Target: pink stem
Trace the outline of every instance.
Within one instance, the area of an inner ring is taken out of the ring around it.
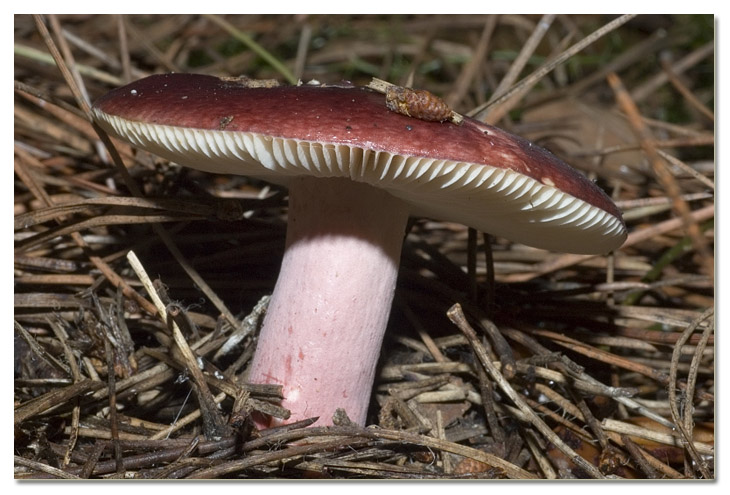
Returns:
[[[395,289],[401,248],[408,216],[407,204],[387,193],[365,184],[342,179],[297,178],[289,185],[290,199],[286,250],[277,282],[268,309],[248,378],[249,382],[282,384],[285,398],[281,404],[293,413],[287,423],[319,415],[318,425],[330,424],[336,408],[343,408],[354,422],[364,426],[377,363]]]

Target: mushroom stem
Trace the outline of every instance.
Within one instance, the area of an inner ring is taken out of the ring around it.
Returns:
[[[286,249],[279,276],[269,305],[248,378],[249,382],[282,384],[285,398],[281,404],[292,412],[288,422],[319,416],[318,425],[330,424],[336,408],[343,408],[352,421],[364,426],[376,368],[394,294],[401,249],[408,217],[408,207],[402,200],[369,185],[344,179],[296,178],[289,185],[289,213]]]

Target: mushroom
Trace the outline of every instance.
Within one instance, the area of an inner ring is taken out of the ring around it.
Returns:
[[[538,248],[571,253],[602,254],[620,247],[627,235],[620,211],[601,189],[553,155],[526,140],[467,117],[460,124],[420,120],[388,110],[383,95],[368,88],[306,84],[297,86],[255,85],[248,81],[191,74],[168,74],[148,77],[105,94],[93,106],[94,118],[109,133],[176,163],[208,172],[246,175],[288,187],[289,205],[286,249],[248,375],[248,382],[282,384],[285,398],[281,404],[292,412],[289,422],[319,416],[319,424],[329,424],[336,409],[343,408],[353,422],[364,425],[375,371],[395,289],[401,248],[409,214],[456,222]],[[260,426],[279,424],[277,420],[260,419]]]

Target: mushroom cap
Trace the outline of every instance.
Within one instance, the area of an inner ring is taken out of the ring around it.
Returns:
[[[601,254],[618,248],[628,235],[619,209],[599,187],[549,152],[524,139],[468,117],[460,124],[420,120],[388,110],[383,94],[362,87],[313,85],[256,87],[241,81],[194,74],[166,74],[151,76],[111,91],[96,101],[93,107],[94,117],[104,130],[148,151],[185,166],[209,172],[245,175],[284,185],[294,176],[342,177],[376,186],[409,203],[414,214],[460,223],[531,246],[562,252]]]

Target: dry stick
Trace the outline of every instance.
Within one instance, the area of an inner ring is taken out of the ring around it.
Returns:
[[[215,402],[209,389],[205,377],[199,367],[195,355],[187,343],[178,325],[173,319],[169,318],[164,305],[145,270],[133,251],[129,251],[127,259],[153,301],[163,322],[172,330],[173,339],[183,355],[183,361],[192,376],[194,382],[198,388],[197,393],[203,416],[210,428],[206,433],[215,436],[223,436],[226,432],[227,426],[223,421],[221,416],[215,408]]]
[[[106,446],[106,442],[97,440],[94,445],[92,450],[84,464],[78,476],[83,479],[87,479],[90,478],[97,464],[102,453]]]
[[[387,430],[374,430],[367,428],[362,428],[360,434],[366,435],[378,439],[386,439],[404,443],[408,443],[449,452],[487,464],[503,470],[506,476],[513,479],[536,479],[535,475],[498,457],[474,448],[465,446],[452,442],[421,435],[406,432]]]
[[[83,379],[77,362],[75,356],[72,351],[68,346],[67,337],[62,327],[56,322],[47,317],[46,322],[48,323],[62,347],[63,352],[66,359],[69,364],[69,368],[74,382],[80,381]]]
[[[190,216],[186,215],[178,216],[173,214],[153,215],[101,215],[66,223],[46,230],[26,238],[16,243],[15,252],[26,252],[33,247],[46,242],[51,239],[71,234],[75,234],[81,236],[80,232],[85,230],[94,228],[121,224],[125,225],[140,224],[151,224],[154,226],[160,222],[173,221],[189,221],[200,220],[200,216],[196,214]]]
[[[500,372],[487,355],[473,328],[468,323],[460,305],[457,303],[448,310],[447,315],[456,326],[463,332],[483,366],[500,388],[519,409],[536,429],[562,452],[575,464],[596,479],[604,479],[602,473],[593,465],[578,454],[560,439],[543,420],[539,418],[523,399],[504,378]]]
[[[304,72],[312,34],[312,30],[311,26],[308,22],[304,22],[300,33],[295,60],[293,74],[297,79],[301,79]]]
[[[680,124],[676,124],[661,120],[644,116],[643,119],[650,128],[662,131],[679,136],[692,137],[699,137],[708,134],[707,130],[695,128],[694,126],[690,127],[684,126]],[[714,132],[708,133],[714,137]]]
[[[499,357],[501,365],[501,372],[505,379],[509,380],[514,377],[516,370],[516,363],[513,351],[497,326],[491,321],[485,318],[480,317],[479,322],[481,326],[490,339],[494,347],[494,350]]]
[[[77,383],[83,379],[76,359],[67,342],[67,338],[63,329],[58,323],[54,322],[49,318],[46,318],[46,321],[51,328],[62,347],[65,356],[70,368],[74,382]],[[80,401],[77,396],[74,400],[74,406],[72,412],[71,427],[71,432],[63,459],[62,466],[65,467],[70,463],[72,453],[75,447],[78,436],[80,415]]]
[[[427,58],[430,57],[429,49],[433,42],[436,35],[436,30],[428,30],[419,40],[414,54],[410,60],[410,70],[400,78],[400,85],[406,87],[413,87],[416,74],[419,69]]]
[[[517,79],[537,47],[551,26],[556,16],[555,14],[546,14],[541,18],[528,38],[524,43],[520,52],[493,93],[495,95],[500,95],[509,89]]]
[[[649,138],[648,143],[656,149],[658,154],[664,158],[668,155],[664,150],[665,148],[672,149],[682,147],[714,146],[715,142],[715,137],[712,133],[704,132],[692,136],[669,139],[659,139]],[[589,149],[573,152],[569,155],[573,158],[590,157],[595,158],[615,153],[630,151],[642,150],[642,143],[631,143],[629,144],[621,144],[609,146],[597,149]],[[688,175],[702,182],[709,187],[714,189],[714,184],[711,179],[705,177],[698,171],[680,161],[676,159],[672,164]],[[673,171],[678,177],[682,177],[680,171]],[[615,200],[617,204],[623,201],[637,201],[635,200]],[[643,169],[637,173],[645,175]]]
[[[674,422],[695,465],[706,479],[710,479],[711,475],[705,462],[697,451],[692,440],[693,424],[692,418],[693,398],[692,392],[695,385],[698,362],[698,358],[704,350],[707,340],[704,336],[708,336],[714,326],[710,325],[703,331],[703,338],[697,346],[699,354],[695,354],[692,361],[693,368],[686,384],[685,390],[687,406],[681,415],[677,405],[676,393],[679,383],[677,382],[678,368],[681,348],[700,324],[714,314],[714,307],[705,311],[686,328],[674,348],[671,361],[668,387],[670,411]]]
[[[132,70],[131,63],[127,41],[126,25],[123,14],[117,14],[116,19],[117,22],[120,56],[122,68],[123,80],[126,82],[130,82],[132,77],[131,74]]]
[[[523,436],[517,432],[512,432],[508,439],[508,444],[510,447],[506,455],[509,461],[519,465],[523,465],[530,461],[531,457],[531,453],[525,448],[525,442]]]
[[[498,15],[488,15],[476,49],[471,58],[464,66],[453,86],[454,87],[445,99],[448,105],[452,107],[457,105],[465,96],[470,86],[478,68],[485,58],[488,50],[490,40],[497,24]]]
[[[35,164],[42,165],[29,153],[19,146],[14,146],[14,152],[20,160],[16,158],[14,162],[14,172],[29,190],[32,195],[47,207],[55,206],[53,201],[42,186],[37,179],[32,166],[25,166],[29,164]],[[17,226],[16,224],[15,228],[25,227],[25,225]]]
[[[14,216],[14,229],[28,228],[55,219],[63,219],[65,215],[79,214],[98,215],[99,210],[121,212],[138,209],[143,210],[143,214],[149,211],[165,210],[182,213],[194,213],[203,217],[213,214],[215,209],[204,204],[187,201],[180,201],[173,199],[150,199],[134,197],[93,197],[37,209]]]
[[[658,29],[652,33],[649,37],[639,42],[634,44],[615,58],[603,64],[592,73],[567,86],[557,88],[531,102],[531,104],[537,105],[547,100],[573,95],[579,95],[592,86],[604,82],[607,74],[611,72],[619,72],[635,63],[639,60],[648,56],[659,48],[664,44],[667,37],[666,31],[662,29]]]
[[[545,262],[536,265],[534,271],[504,276],[501,280],[507,283],[524,282],[531,280],[539,276],[597,257],[596,255],[589,255],[567,254],[558,256]],[[652,226],[636,231],[630,233],[622,248],[626,248],[652,238],[682,227],[683,223],[683,219],[675,217]],[[701,222],[713,217],[715,207],[714,204],[693,211],[690,215],[695,222]]]
[[[43,395],[30,400],[16,407],[14,413],[14,424],[19,424],[28,419],[48,411],[52,408],[66,403],[76,397],[98,389],[102,387],[103,383],[90,380],[85,380],[60,389],[55,389]]]
[[[640,447],[628,436],[621,434],[620,439],[624,446],[629,452],[643,471],[650,477],[657,478],[656,473],[657,471],[672,479],[681,479],[685,478],[683,475],[664,463],[660,461]],[[643,466],[648,467],[645,470]]]
[[[414,312],[408,304],[403,298],[397,297],[396,300],[396,306],[404,315],[409,322],[414,327],[426,348],[436,362],[443,362],[450,361],[443,354],[432,338],[425,329]]]
[[[499,104],[485,108],[480,119],[489,124],[495,125],[498,122],[513,109],[532,88],[534,84],[532,85],[526,85],[520,90],[513,93],[510,98]],[[569,32],[553,50],[547,58],[548,63],[554,59],[556,53],[560,53],[572,38],[575,33]],[[496,94],[491,96],[494,98]]]
[[[90,108],[90,99],[85,87],[82,83],[82,79],[74,59],[73,54],[62,31],[57,15],[48,15],[49,22],[58,41],[58,44],[63,55],[63,59],[67,62],[68,75],[72,78],[79,93],[74,93],[76,100],[82,100],[85,104],[81,107],[86,113]],[[49,35],[43,34],[46,43],[53,42]],[[34,16],[38,19],[36,22],[41,18],[38,16]],[[56,59],[55,53],[53,58]],[[60,57],[60,52],[58,56]]]
[[[55,390],[23,404],[15,412],[15,423],[19,424],[26,419],[40,413],[55,405],[71,401],[76,401],[73,409],[71,422],[72,434],[64,458],[64,465],[67,465],[78,435],[78,426],[80,411],[78,403],[79,390],[84,391],[91,382],[82,378],[72,352],[68,348],[64,339],[60,338],[66,357],[70,364],[70,372],[74,379],[74,386],[59,390]],[[41,358],[45,359],[45,352],[19,323],[15,321],[15,328]],[[54,331],[63,332],[50,322]],[[84,388],[73,388],[78,385]],[[55,357],[48,355],[48,357],[55,359]]]
[[[379,462],[372,462],[360,460],[352,461],[345,459],[329,458],[303,462],[296,466],[304,471],[312,471],[329,474],[333,478],[337,478],[337,470],[346,473],[355,479],[358,475],[381,480],[386,479],[444,479],[442,478],[454,479],[453,475],[443,475],[417,468]]]
[[[666,148],[686,147],[705,146],[714,145],[715,141],[714,134],[707,132],[702,132],[691,136],[679,137],[680,138],[658,140],[651,137],[648,141],[655,149]],[[619,144],[598,149],[571,152],[571,157],[582,157],[598,155],[605,155],[642,149],[642,144],[629,143],[627,144]],[[640,117],[643,123],[648,119]]]
[[[681,191],[675,179],[653,145],[653,137],[643,121],[636,105],[629,95],[620,79],[614,72],[608,75],[608,81],[614,92],[618,104],[626,114],[630,123],[640,140],[641,145],[650,163],[659,182],[668,195],[672,199],[673,207],[683,221],[684,227],[692,240],[693,245],[701,259],[704,266],[704,270],[708,276],[714,277],[714,264],[707,246],[707,241],[703,236],[698,224],[690,215],[691,211],[688,205],[681,197]]]
[[[290,84],[297,84],[297,79],[287,67],[263,47],[256,42],[247,34],[239,30],[232,24],[227,21],[220,15],[208,14],[202,16],[222,28],[232,36],[245,44],[248,48],[254,52],[270,65],[273,69],[280,73]]]
[[[154,224],[153,228],[157,234],[163,241],[168,249],[173,255],[178,263],[192,280],[196,284],[215,307],[219,310],[234,329],[240,328],[241,324],[222,300],[187,260],[172,239],[167,231],[160,225]]]
[[[65,63],[59,64],[63,59],[45,24],[40,15],[33,15],[36,26],[59,69],[67,82],[71,81],[75,82],[76,80],[72,72]],[[79,107],[88,115],[90,110],[90,106],[88,101],[80,90],[77,84],[70,84],[69,86]]]
[[[616,255],[615,251],[608,254],[606,261],[606,285],[609,285],[615,282]],[[608,307],[614,307],[616,303],[614,291],[611,291],[606,294],[602,294],[601,297]],[[614,190],[612,194],[612,199],[616,200],[620,196],[622,184],[618,179],[614,183]],[[594,157],[592,161],[596,170],[601,168],[602,161],[600,157]],[[602,147],[604,143],[604,132],[602,131],[597,139],[599,147]]]
[[[541,418],[549,418],[557,424],[573,431],[583,441],[593,444],[594,440],[585,429],[579,426],[572,421],[566,418],[564,414],[560,414],[546,406],[539,403],[529,398],[525,398],[525,403],[537,413]]]
[[[601,427],[599,422],[593,414],[586,403],[584,398],[579,396],[571,387],[568,391],[578,407],[586,423],[589,427],[594,436],[599,442],[601,449],[606,450],[609,446],[608,439],[606,434]]]
[[[596,290],[608,290],[608,293],[602,295],[603,299],[608,307],[614,307],[616,303],[614,296],[614,290],[621,290],[621,286],[622,282],[616,282],[615,278],[616,260],[616,252],[610,252],[606,259],[606,283],[596,285]],[[617,192],[618,188],[614,191]]]
[[[518,343],[527,347],[536,355],[533,359],[517,361],[517,369],[519,373],[538,377],[559,385],[570,386],[589,395],[596,395],[608,397],[616,400],[632,396],[637,393],[637,389],[625,387],[612,387],[599,382],[595,379],[583,372],[581,367],[571,361],[563,354],[549,352],[532,338],[520,331],[503,327],[503,332]],[[560,371],[542,367],[550,363],[557,367]],[[672,422],[668,422],[669,428]]]
[[[530,333],[548,338],[557,344],[566,347],[572,351],[586,356],[597,361],[638,373],[657,381],[663,385],[669,384],[670,377],[665,373],[631,359],[624,357],[618,356],[609,352],[571,338],[559,333],[540,329],[534,329]],[[714,398],[711,394],[701,394],[702,398],[710,400]],[[686,391],[687,385],[682,383],[679,387]]]
[[[695,65],[706,57],[714,53],[714,40],[712,40],[690,53],[675,63],[672,69],[674,74],[679,75],[689,68]],[[651,78],[643,84],[635,88],[631,92],[631,99],[635,101],[640,102],[651,95],[653,95],[658,88],[667,82],[668,78],[667,73],[663,71]]]
[[[524,430],[523,436],[530,452],[532,453],[533,457],[544,474],[546,479],[558,479],[558,476],[549,460],[545,454],[545,449],[540,446],[537,434],[534,430]]]
[[[80,479],[76,476],[65,471],[48,465],[44,463],[27,459],[16,455],[13,462],[17,465],[23,466],[37,471],[42,472],[61,479]]]
[[[444,430],[443,417],[442,411],[440,409],[436,411],[436,438],[441,440],[446,441],[446,435]],[[451,457],[446,453],[442,452],[442,466],[444,474],[448,475],[452,474],[453,470],[451,461]]]
[[[16,43],[14,46],[14,53],[19,56],[26,57],[38,63],[45,64],[54,65],[54,60],[52,56],[45,52],[31,47]],[[119,85],[123,82],[105,72],[86,65],[78,65],[79,72],[80,72],[96,80],[113,85]]]
[[[681,335],[678,335],[677,332],[666,332],[663,330],[647,330],[640,328],[635,329],[625,328],[618,328],[615,334],[624,336],[634,340],[642,341],[653,344],[663,344],[673,346],[677,341]],[[692,345],[696,345],[699,340],[699,337],[693,336],[689,342]],[[711,338],[707,344],[714,345],[715,343],[715,339]]]
[[[371,440],[360,438],[351,439],[343,438],[336,438],[332,440],[310,444],[299,445],[280,450],[249,456],[239,460],[231,461],[208,468],[195,471],[186,478],[199,479],[213,479],[228,475],[258,466],[267,464],[273,462],[282,462],[294,459],[299,457],[339,448],[351,447],[361,444],[367,443]]]
[[[122,475],[124,470],[122,452],[119,442],[120,437],[117,404],[116,369],[115,348],[117,348],[122,352],[121,346],[123,345],[117,334],[114,336],[112,316],[102,306],[96,294],[92,293],[92,300],[99,317],[100,332],[104,347],[104,357],[106,361],[107,369],[107,380],[109,415],[110,428],[109,433],[113,447],[117,474]]]
[[[684,440],[675,433],[656,431],[644,427],[621,421],[608,418],[604,418],[602,421],[603,428],[608,431],[642,438],[666,445],[680,448],[685,444]],[[715,452],[714,446],[708,443],[696,441],[692,443],[692,447],[698,453],[703,455],[714,456]]]
[[[30,334],[16,319],[14,325],[15,329],[26,342],[29,346],[32,352],[36,354],[39,358],[52,368],[57,370],[68,376],[73,375],[69,367],[68,367],[54,356],[46,351],[44,347],[37,343],[35,339]]]
[[[715,186],[714,181],[713,181],[690,166],[668,153],[660,149],[657,149],[657,153],[668,162],[694,178],[713,190],[714,192]],[[683,194],[682,198],[684,198]]]
[[[121,20],[125,25],[125,29],[128,34],[128,40],[132,40],[133,44],[141,49],[143,47],[149,57],[169,72],[181,72],[181,68],[176,65],[170,58],[170,56],[160,51],[156,46],[153,41],[148,38],[147,33],[138,29],[125,17]],[[125,45],[120,43],[120,49]],[[121,54],[122,57],[130,55]],[[141,72],[137,68],[135,72]],[[124,44],[129,45],[128,41]]]
[[[15,83],[16,93],[31,102],[39,109],[60,121],[59,127],[68,126],[82,136],[80,137],[73,133],[76,139],[88,146],[88,141],[96,141],[98,137],[87,116],[83,114],[79,108],[73,107],[66,103],[62,104],[58,99],[26,85]],[[93,182],[80,174],[62,177],[48,177],[49,181],[53,180],[58,184],[68,183],[85,187],[97,192],[111,196],[119,196],[120,192],[112,189],[105,185]],[[34,160],[31,164],[36,163],[39,168],[44,170],[48,168],[42,162],[31,155]],[[131,147],[125,147],[126,156],[133,157],[130,151]],[[100,170],[90,173],[97,174],[103,174],[104,172]],[[31,122],[40,120],[33,115]],[[58,138],[59,141],[64,142],[63,138]]]
[[[483,233],[482,239],[484,248],[486,272],[486,287],[485,312],[488,318],[491,318],[493,315],[495,295],[495,273],[494,260],[492,246],[492,239],[491,235],[487,233]]]
[[[66,29],[62,29],[62,34],[66,40],[85,53],[98,60],[104,65],[116,70],[119,70],[122,66],[119,61],[110,56],[91,42],[87,41]],[[137,74],[142,78],[142,74],[141,72]],[[82,68],[78,71],[83,73]],[[82,65],[78,65],[78,67],[83,67]]]
[[[17,93],[32,102],[37,106],[42,108],[65,122],[69,121],[69,116],[60,117],[62,111],[73,116],[74,120],[71,120],[72,124],[81,123],[88,126],[88,122],[85,115],[81,111],[81,110],[56,96],[46,92],[36,87],[31,86],[26,83],[14,80],[14,88]],[[80,131],[78,124],[73,126]],[[51,106],[46,104],[51,102]],[[53,108],[58,106],[58,109]]]
[[[710,337],[710,335],[714,330],[714,324],[710,324],[704,329],[700,340],[696,345],[688,373],[686,384],[686,396],[690,398],[695,396],[695,388],[701,360]],[[693,400],[686,400],[684,413],[685,427],[686,431],[692,431],[694,424],[692,420],[692,414],[694,410]],[[711,308],[707,316],[709,319],[714,313],[714,308]],[[679,363],[679,358],[675,361],[673,355],[672,364]],[[681,347],[679,347],[680,351],[678,354],[681,354]]]
[[[163,480],[178,479],[183,477],[194,470],[199,467],[207,467],[213,464],[213,460],[209,457],[208,458],[188,457],[190,452],[184,452],[179,458],[163,468],[154,472],[153,479]],[[192,450],[194,450],[195,445],[191,444]]]
[[[202,416],[201,409],[199,408],[181,418],[176,419],[170,426],[153,434],[148,438],[151,440],[157,440],[168,439],[171,434],[179,430],[192,423]],[[213,402],[216,404],[221,404],[227,395],[225,392],[222,392],[213,398]]]
[[[73,152],[79,156],[85,156],[91,151],[91,147],[88,141],[79,136],[67,127],[63,125],[59,125],[46,117],[16,104],[13,109],[16,125],[16,131],[20,127],[25,127],[38,136],[44,136],[44,142],[49,138],[54,140],[62,147],[75,150]],[[63,179],[59,177],[53,177],[49,181],[62,181]],[[29,146],[24,143],[18,143],[17,146]]]
[[[476,267],[477,235],[476,237],[477,232],[474,228],[470,227],[468,228],[467,251],[467,273],[469,282],[468,293],[470,301],[477,303],[478,299],[478,289],[476,277]]]
[[[120,392],[129,389],[133,390],[137,393],[145,391],[169,380],[175,375],[173,371],[166,363],[160,363],[151,368],[147,369],[120,381],[117,385],[117,391]],[[108,388],[104,387],[97,391],[91,395],[91,400],[102,400],[109,392]],[[155,309],[149,314],[155,314]]]
[[[218,395],[223,397],[218,401],[216,401],[209,388],[204,375],[198,366],[197,361],[194,354],[188,345],[179,328],[171,318],[168,318],[168,328],[172,328],[175,343],[181,351],[186,370],[190,372],[193,378],[191,385],[192,391],[195,395],[199,405],[198,410],[202,419],[203,428],[203,432],[208,439],[214,439],[230,434],[230,429],[225,420],[217,405],[228,394],[222,393]]]
[[[662,68],[666,74],[670,82],[687,101],[693,107],[714,123],[715,120],[714,113],[703,104],[686,86],[675,73],[668,59],[662,56],[660,60]]]
[[[115,455],[117,473],[121,474],[124,471],[122,453],[119,443],[119,437],[117,411],[116,404],[116,377],[114,368],[112,348],[109,335],[105,332],[103,337],[104,339],[104,350],[107,363],[108,383],[109,397],[108,397],[110,412],[110,433]]]
[[[646,417],[651,419],[669,428],[675,427],[672,422],[655,413],[629,397],[619,388],[607,386],[586,373],[563,355],[563,361],[556,364],[563,370],[564,375],[578,378],[578,380],[573,379],[571,385],[575,388],[593,394],[601,394],[606,396]],[[546,356],[551,353],[532,337],[521,331],[504,327],[502,330],[507,336],[530,349],[539,356]],[[547,378],[560,383],[562,379],[558,376]],[[593,386],[596,390],[589,390],[586,386]]]
[[[658,477],[657,473],[653,466],[648,461],[644,454],[638,446],[626,435],[621,435],[621,440],[623,445],[639,468],[645,475],[648,479],[657,479]]]
[[[535,392],[544,395],[548,400],[564,410],[565,414],[572,416],[581,421],[586,422],[586,416],[582,407],[577,406],[561,395],[553,388],[557,383],[548,385],[540,382],[533,384]],[[568,391],[576,402],[583,400],[575,392],[574,387],[563,387],[568,389]],[[581,433],[585,435],[582,431]]]
[[[503,104],[514,97],[523,94],[536,84],[540,80],[558,66],[583,49],[603,36],[616,29],[636,16],[629,14],[617,18],[587,36],[570,47],[565,51],[554,59],[545,63],[531,74],[527,76],[505,93],[501,95],[494,95],[492,99],[468,113],[468,115],[480,120],[486,116],[485,110],[490,107]],[[493,119],[493,112],[490,112],[490,119]]]
[[[124,467],[126,471],[138,470],[167,462],[171,462],[178,458],[185,451],[190,440],[186,439],[180,442],[173,440],[165,441],[174,447],[166,447],[158,442],[150,445],[154,448],[163,448],[153,452],[131,455],[124,459]],[[201,442],[197,448],[200,453],[203,449],[200,445],[203,444],[206,452],[217,451],[228,448],[235,443],[236,438],[227,438],[219,441],[209,442]],[[116,467],[109,461],[95,462],[86,476],[80,477],[87,478],[94,474],[98,476],[112,472]],[[150,444],[147,440],[129,441],[122,440],[121,444],[127,448],[134,449],[141,445],[143,449],[149,448]],[[77,467],[69,468],[66,472],[70,474],[87,473],[87,464],[82,468]],[[98,442],[103,448],[107,443],[103,442]],[[92,451],[90,459],[94,456]]]
[[[671,209],[671,200],[665,196],[653,198],[644,197],[631,200],[619,200],[614,203],[623,211],[624,220],[627,221],[646,218],[652,215]],[[698,201],[713,198],[713,193],[702,192],[691,194],[685,194],[682,196],[685,201]]]
[[[495,409],[493,387],[491,382],[482,366],[476,366],[479,385],[479,390],[489,430],[496,443],[503,444],[506,438],[506,435],[498,420]]]
[[[225,379],[219,379],[212,375],[204,376],[207,384],[219,390],[224,394],[233,398],[237,397],[240,391],[244,390],[258,395],[259,396],[280,399],[282,398],[280,386],[276,385],[249,384],[239,385]],[[251,398],[246,402],[255,410],[277,418],[286,419],[290,418],[290,411],[269,401]],[[171,368],[184,370],[187,366],[185,362],[181,363],[172,359],[165,354],[152,349],[146,349],[144,353],[160,361]],[[225,397],[218,395],[211,402],[220,403]],[[156,379],[155,385],[161,381]],[[204,354],[204,352],[199,352],[199,354]]]
[[[616,355],[608,351],[587,344],[578,340],[568,337],[561,333],[537,328],[530,330],[530,334],[550,339],[557,344],[567,348],[572,351],[583,355],[608,365],[615,366],[643,375],[658,381],[666,385],[668,378],[666,374],[651,367],[637,362],[631,359]]]

